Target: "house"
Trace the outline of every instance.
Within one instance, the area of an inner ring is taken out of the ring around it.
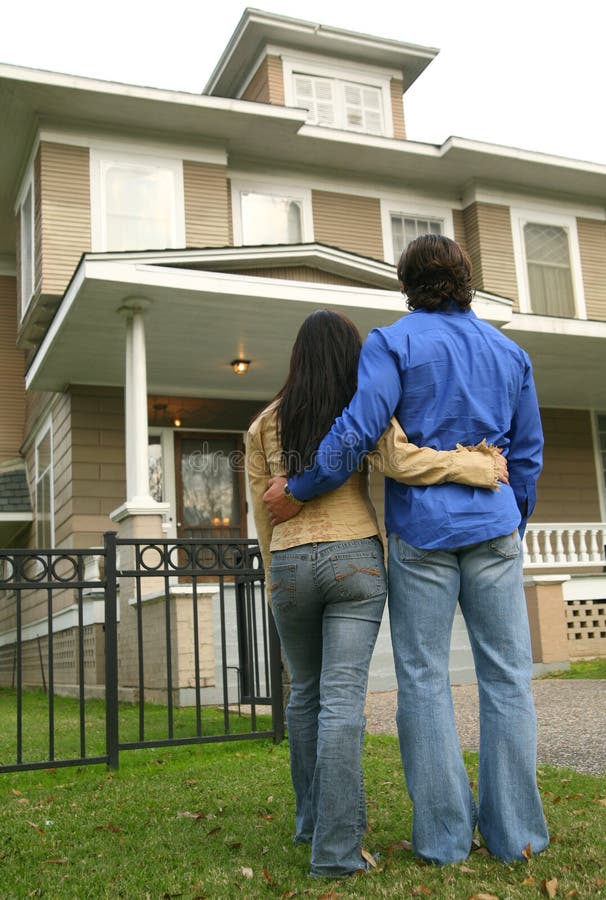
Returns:
[[[0,335],[3,402],[0,406],[0,545],[96,549],[109,528],[131,537],[252,536],[241,457],[248,422],[283,382],[293,336],[303,318],[313,309],[329,307],[345,311],[362,331],[392,322],[405,312],[393,266],[403,246],[418,233],[441,232],[461,242],[473,259],[477,313],[526,348],[533,361],[546,438],[545,464],[536,511],[526,537],[527,592],[536,662],[547,665],[606,652],[606,576],[604,572],[606,506],[606,166],[451,137],[440,147],[406,140],[406,91],[433,60],[437,50],[246,9],[202,94],[179,93],[2,65],[0,78]],[[453,650],[453,671],[469,669],[469,651]],[[10,642],[10,626],[0,617],[0,644]],[[56,633],[72,628],[69,617],[57,614]],[[375,481],[372,494],[381,513],[381,484]],[[378,673],[374,685],[390,686]]]

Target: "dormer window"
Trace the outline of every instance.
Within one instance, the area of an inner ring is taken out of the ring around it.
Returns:
[[[391,97],[391,80],[400,74],[383,68],[361,66],[345,61],[341,62],[302,52],[292,56],[276,48],[268,48],[268,52],[279,53],[282,63],[284,83],[284,100],[286,105],[306,109],[308,113],[307,122],[311,125],[386,137],[394,137]]]
[[[331,79],[302,73],[293,73],[295,105],[309,110],[309,123],[372,134],[383,135],[384,129],[381,89],[375,86],[355,83],[335,78]]]

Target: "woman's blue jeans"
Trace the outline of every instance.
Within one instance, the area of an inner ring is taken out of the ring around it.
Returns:
[[[367,827],[365,798],[361,759],[365,727],[364,709],[370,660],[380,625],[386,597],[386,580],[382,545],[377,537],[351,541],[308,544],[272,553],[270,576],[273,615],[290,671],[291,692],[286,714],[290,751],[291,772],[296,802],[296,824],[295,843],[311,843],[311,873],[320,876],[343,876],[367,867],[361,855],[362,840]]]
[[[476,822],[490,852],[504,860],[522,859],[522,851],[530,843],[533,854],[542,850],[550,843],[536,781],[536,719],[531,686],[532,660],[526,604],[523,587],[521,542],[517,531],[510,535],[451,550],[426,550],[413,547],[393,534],[389,542],[389,610],[398,686],[398,729],[404,773],[413,805],[413,849],[417,855],[439,864],[461,861],[469,854]],[[455,724],[448,668],[451,630],[458,601],[465,619],[473,652],[478,685],[480,712],[480,753],[477,809],[463,760]]]

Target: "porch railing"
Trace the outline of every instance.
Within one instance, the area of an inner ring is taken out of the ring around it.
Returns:
[[[606,523],[567,523],[529,524],[524,536],[525,568],[528,569],[606,566]]]

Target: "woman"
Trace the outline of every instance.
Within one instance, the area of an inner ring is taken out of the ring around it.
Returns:
[[[361,844],[367,825],[361,756],[365,725],[364,706],[370,660],[382,617],[386,594],[384,552],[374,511],[368,495],[367,470],[355,472],[339,489],[304,504],[298,516],[272,528],[262,497],[271,476],[299,473],[309,464],[319,442],[355,392],[361,339],[352,321],[334,312],[323,310],[311,314],[301,326],[293,348],[288,378],[273,402],[251,423],[247,445],[247,467],[255,520],[267,578],[267,592],[291,676],[291,693],[286,713],[290,750],[291,772],[296,802],[295,843],[311,843],[311,875],[334,877],[345,876],[367,868]],[[435,484],[449,480],[495,489],[498,479],[506,480],[506,465],[496,450],[484,446],[472,454],[464,448],[440,452],[410,445],[395,419],[371,460],[387,476],[417,484]]]

